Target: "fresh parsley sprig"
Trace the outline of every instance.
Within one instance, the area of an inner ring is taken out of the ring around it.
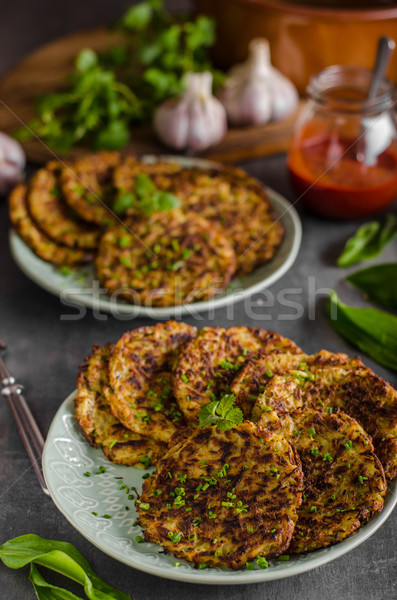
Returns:
[[[119,196],[115,201],[113,207],[114,212],[119,215],[123,215],[128,209],[136,210],[150,216],[155,212],[171,210],[180,206],[180,200],[173,194],[162,190],[158,190],[149,176],[143,173],[136,176],[134,192],[124,193]]]
[[[211,426],[215,424],[219,430],[228,430],[240,424],[243,420],[243,414],[240,408],[234,407],[235,397],[233,394],[226,394],[219,400],[213,401],[202,407],[199,414],[199,427],[202,428]]]

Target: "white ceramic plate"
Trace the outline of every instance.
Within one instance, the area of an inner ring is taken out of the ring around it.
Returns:
[[[276,214],[284,228],[284,238],[273,259],[244,278],[235,278],[225,291],[210,300],[172,307],[150,307],[112,300],[105,290],[100,288],[95,276],[93,265],[76,269],[72,274],[64,276],[52,265],[40,259],[28,248],[14,230],[10,231],[10,245],[12,254],[19,267],[28,277],[45,290],[60,297],[65,305],[83,305],[101,311],[118,315],[144,316],[154,318],[181,317],[185,315],[194,315],[198,312],[218,309],[244,299],[269,286],[282,277],[294,263],[300,247],[302,234],[301,222],[296,211],[288,201],[270,188],[266,188]],[[217,163],[195,159],[185,159],[181,161],[187,165],[193,165],[204,168],[209,167],[220,167]],[[167,160],[177,160],[177,157],[161,157]],[[153,161],[154,157],[147,156],[146,161]]]
[[[133,500],[128,500],[125,489],[121,490],[117,478],[122,477],[125,484],[141,490],[143,471],[132,467],[115,465],[106,460],[101,451],[90,447],[80,432],[74,416],[73,401],[76,393],[72,393],[62,404],[53,421],[46,442],[43,455],[43,469],[47,485],[55,504],[73,526],[86,538],[101,550],[116,559],[136,569],[169,579],[206,584],[242,584],[266,581],[288,577],[304,572],[336,559],[365,541],[381,526],[391,513],[397,502],[397,480],[392,483],[387,493],[384,509],[356,532],[339,544],[307,554],[292,558],[287,562],[271,561],[268,569],[229,571],[216,568],[197,570],[187,563],[173,556],[159,553],[160,547],[149,543],[137,543],[135,537],[141,534],[140,526],[134,526],[136,515]],[[100,465],[106,466],[106,473],[84,476],[85,472],[95,473]],[[110,515],[110,519],[101,517],[105,514]],[[179,566],[173,566],[177,559]]]

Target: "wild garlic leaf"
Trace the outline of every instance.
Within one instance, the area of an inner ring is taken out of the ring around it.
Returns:
[[[353,345],[357,347],[380,364],[397,371],[397,317],[379,309],[369,308],[357,308],[348,306],[340,301],[335,291],[332,291],[327,306],[327,313],[333,328]]]
[[[388,214],[383,224],[377,221],[370,222],[360,227],[354,235],[346,243],[344,249],[337,262],[338,266],[346,267],[350,266],[358,262],[374,258],[383,252],[385,248],[391,241],[397,237],[397,215],[392,214]]]
[[[369,300],[380,304],[386,307],[397,308],[397,262],[391,263],[380,264],[357,271],[346,278],[350,283],[360,290],[365,293]]]
[[[380,229],[380,225],[378,222],[374,221],[361,226],[352,237],[348,239],[342,252],[337,261],[338,266],[347,267],[361,260],[360,257],[366,247],[375,237]]]
[[[77,596],[68,590],[50,584],[44,579],[35,566],[31,563],[29,578],[32,583],[34,589],[38,600],[82,600],[81,596]]]
[[[238,408],[234,408],[235,398],[234,394],[225,394],[221,400],[211,402],[201,408],[199,415],[199,427],[201,428],[208,427],[215,424],[219,430],[228,430],[239,424],[243,421],[243,412]]]
[[[82,585],[89,600],[131,600],[130,596],[117,590],[103,581],[92,569],[87,561],[71,543],[45,539],[33,534],[26,534],[7,541],[0,548],[0,558],[6,566],[15,569],[23,567],[32,562],[46,567],[65,576]]]

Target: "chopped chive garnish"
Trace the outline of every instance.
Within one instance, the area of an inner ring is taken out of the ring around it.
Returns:
[[[258,558],[257,556],[257,564],[259,568],[263,569],[267,569],[269,566],[269,565],[265,557],[263,557],[259,556]]]

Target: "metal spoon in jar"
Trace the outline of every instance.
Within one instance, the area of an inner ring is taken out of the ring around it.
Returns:
[[[384,78],[393,52],[395,47],[395,43],[393,39],[384,36],[379,39],[375,62],[370,83],[367,100],[370,101],[376,98],[380,86]],[[376,160],[369,155],[367,135],[370,128],[370,119],[365,119],[362,124],[357,146],[356,156],[357,160],[369,164],[373,164]],[[389,135],[384,130],[385,143]],[[378,151],[376,155],[382,153]],[[389,143],[387,140],[386,147]]]

